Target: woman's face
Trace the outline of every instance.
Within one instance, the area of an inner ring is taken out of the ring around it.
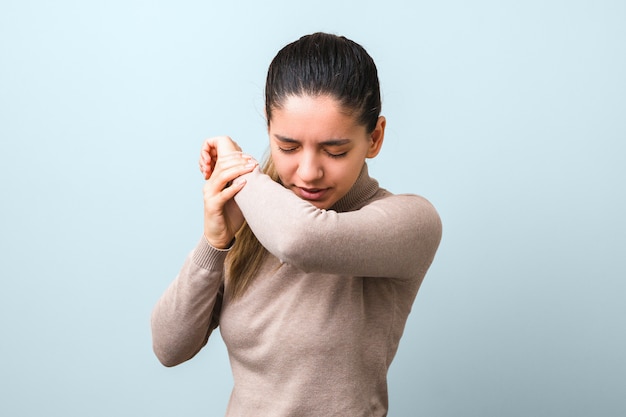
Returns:
[[[306,95],[288,97],[281,107],[273,110],[268,130],[270,139],[271,155],[276,169],[282,184],[301,198],[321,209],[328,209],[348,192],[357,179],[366,158],[373,158],[379,151],[384,137],[385,119],[380,116],[375,131],[368,133],[365,126],[359,124],[353,116],[343,112],[337,101],[330,96],[311,96]]]

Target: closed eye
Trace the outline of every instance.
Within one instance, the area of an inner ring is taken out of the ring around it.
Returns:
[[[319,145],[328,156],[335,159],[345,157],[349,151],[339,151],[352,142],[348,139],[330,139],[320,143]],[[301,146],[300,142],[294,139],[275,134],[274,136],[278,143],[277,149],[282,153],[288,154],[296,152]],[[332,152],[327,148],[336,149],[340,152]]]
[[[327,151],[325,151],[328,156],[332,158],[341,158],[346,156],[347,154],[347,150],[346,152],[338,153],[334,153]]]
[[[278,147],[278,149],[280,152],[287,153],[292,153],[296,151],[297,149],[297,147],[286,148],[282,147]]]

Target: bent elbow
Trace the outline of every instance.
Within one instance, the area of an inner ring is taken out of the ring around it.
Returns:
[[[303,240],[297,238],[293,238],[293,236],[283,236],[276,244],[276,253],[273,253],[281,262],[295,267],[304,272],[310,272],[312,268],[310,256],[307,256],[307,250],[301,246]]]
[[[183,358],[179,355],[178,355],[171,351],[166,349],[162,349],[155,345],[153,345],[153,350],[157,358],[162,365],[169,368],[176,366],[188,360],[188,358]]]

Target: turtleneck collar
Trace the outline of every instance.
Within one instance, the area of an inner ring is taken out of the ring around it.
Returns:
[[[335,203],[330,209],[339,212],[343,212],[355,210],[361,207],[374,196],[379,189],[379,185],[377,181],[369,176],[367,164],[365,162],[357,179],[348,193]]]

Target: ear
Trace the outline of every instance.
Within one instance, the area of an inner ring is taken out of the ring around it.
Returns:
[[[386,120],[384,116],[379,116],[376,126],[370,136],[371,141],[370,145],[366,158],[373,158],[378,155],[381,149],[383,143],[386,124]]]

